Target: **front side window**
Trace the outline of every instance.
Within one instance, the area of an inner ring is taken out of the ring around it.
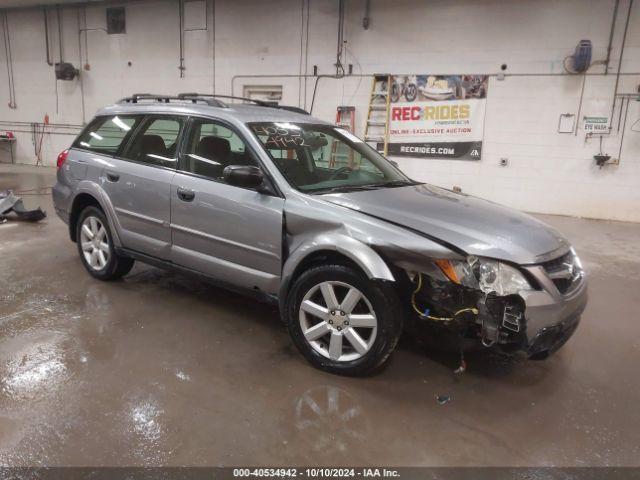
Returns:
[[[117,116],[112,116],[96,117],[82,133],[74,143],[74,147],[92,151],[107,155],[115,155],[128,133],[134,129],[141,117],[131,116]]]
[[[278,122],[276,123],[254,123],[248,124],[284,176],[292,186],[304,192],[315,193],[383,188],[415,184],[376,151],[348,131],[327,125],[298,124]]]
[[[180,117],[171,117],[156,116],[146,118],[129,146],[123,156],[125,158],[152,165],[174,168],[177,162],[176,153],[178,142],[184,119]]]
[[[216,180],[223,181],[223,171],[226,166],[233,165],[248,165],[257,166],[257,163],[248,150],[243,140],[232,130],[212,120],[204,119],[194,119],[191,125],[190,131],[180,164],[179,169]]]

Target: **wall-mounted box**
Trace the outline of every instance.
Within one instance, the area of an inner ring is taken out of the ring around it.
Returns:
[[[207,30],[207,15],[206,0],[193,0],[184,2],[184,31],[190,31]]]

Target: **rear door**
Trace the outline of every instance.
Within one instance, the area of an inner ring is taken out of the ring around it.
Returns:
[[[111,161],[112,165],[103,170],[104,186],[113,204],[120,226],[120,235],[124,247],[162,259],[168,259],[170,255],[171,232],[170,227],[170,203],[171,181],[174,175],[177,162],[177,150],[181,132],[186,122],[186,117],[164,115],[148,115],[142,119],[124,150]]]
[[[99,175],[91,175],[89,171],[89,165],[96,167],[99,174],[117,152],[121,146],[126,140],[129,133],[139,119],[134,116],[98,116],[86,127],[73,144],[73,150],[67,160],[68,167],[66,168],[77,181],[87,178],[96,181]]]
[[[87,179],[94,182],[98,182],[102,176],[105,166],[112,165],[112,159],[126,142],[142,117],[129,115],[120,116],[114,115],[96,117],[83,131],[75,141],[63,168],[69,173],[66,180],[77,182]]]
[[[257,288],[271,293],[276,291],[281,272],[282,224],[284,199],[278,196],[261,193],[253,189],[239,187],[227,184],[222,177],[223,168],[229,165],[260,165],[255,154],[247,147],[241,136],[231,126],[209,119],[192,118],[189,130],[171,190],[172,243],[171,258],[173,262],[207,274],[224,281],[247,288]]]

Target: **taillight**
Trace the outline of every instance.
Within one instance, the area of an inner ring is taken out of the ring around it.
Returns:
[[[65,162],[67,158],[69,151],[68,149],[65,149],[58,155],[57,160],[57,168],[60,169]]]

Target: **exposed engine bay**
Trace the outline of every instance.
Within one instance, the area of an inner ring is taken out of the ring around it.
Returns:
[[[506,351],[513,351],[526,348],[525,301],[518,293],[514,293],[497,285],[487,286],[487,269],[472,258],[469,263],[470,269],[466,272],[467,278],[455,271],[460,270],[449,261],[438,260],[434,262],[436,268],[428,272],[407,272],[412,290],[410,301],[412,311],[419,320],[429,322],[429,326],[449,332],[460,338],[461,349],[464,342],[479,341],[485,347],[496,346]],[[474,283],[470,275],[479,280]],[[490,276],[496,272],[488,272]]]

